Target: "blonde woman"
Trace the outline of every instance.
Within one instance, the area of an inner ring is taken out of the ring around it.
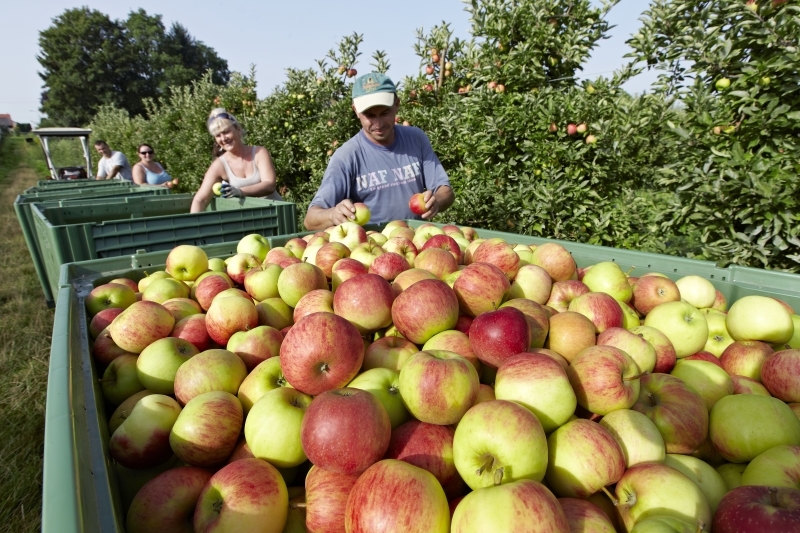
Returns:
[[[244,143],[242,129],[235,117],[223,108],[215,108],[210,114],[207,124],[209,132],[223,153],[212,162],[204,177],[201,185],[192,202],[191,212],[200,212],[205,210],[214,195],[213,190],[214,183],[222,182],[222,195],[227,198],[257,197],[278,200],[283,199],[276,191],[276,175],[272,159],[267,149],[260,146],[251,146]]]

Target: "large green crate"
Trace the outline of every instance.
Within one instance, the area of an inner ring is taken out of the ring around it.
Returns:
[[[73,262],[128,255],[141,251],[149,252],[168,250],[180,244],[201,245],[234,241],[254,232],[267,236],[285,235],[296,231],[295,204],[256,198],[231,199],[215,198],[204,213],[189,213],[193,197],[190,193],[156,198],[128,199],[124,202],[113,202],[63,207],[50,207],[34,204],[32,208],[36,237],[43,262],[46,279],[53,295],[57,294],[58,278],[61,264]]]
[[[91,531],[104,532],[123,532],[125,511],[123,501],[130,498],[135,487],[122,487],[115,466],[108,456],[107,414],[98,382],[99,376],[90,356],[84,300],[93,287],[121,276],[139,280],[148,272],[164,269],[168,251],[161,251],[68,264],[61,266],[59,297],[56,310],[48,387],[45,438],[42,533]],[[704,276],[731,301],[752,294],[778,297],[800,310],[800,276],[791,274],[739,267],[719,268],[713,263],[639,252],[482,230],[478,230],[481,237],[501,237],[510,242],[529,244],[559,242],[572,253],[578,265],[584,267],[600,261],[616,261],[625,271],[634,267],[634,272],[661,272],[674,279],[690,274]],[[202,246],[210,257],[226,257],[236,253],[236,242]],[[282,245],[296,235],[269,238],[272,247]],[[367,229],[381,230],[381,225],[369,225]],[[418,226],[421,221],[408,221],[411,226]]]
[[[77,188],[88,188],[121,187],[137,185],[130,181],[116,179],[110,180],[79,179],[77,180],[38,180],[37,185],[25,190],[25,193],[32,193],[47,192],[57,190],[67,190]]]
[[[113,409],[106,409],[99,383],[100,376],[90,356],[87,318],[84,303],[86,297],[94,286],[122,276],[137,280],[156,269],[164,270],[168,251],[159,251],[123,257],[116,257],[63,265],[61,269],[51,349],[46,401],[42,520],[42,533],[124,532],[124,505],[138,488],[135,481],[128,485],[120,485],[118,473],[108,454],[109,435],[107,421]],[[201,246],[209,256],[224,258],[236,254],[236,241]],[[281,246],[297,234],[268,238],[272,246]]]
[[[107,201],[111,198],[134,196],[155,196],[168,195],[171,191],[163,187],[134,185],[124,182],[124,186],[83,188],[58,189],[54,188],[45,192],[35,192],[29,193],[30,189],[16,198],[14,208],[33,262],[38,277],[42,286],[46,302],[51,305],[55,302],[49,286],[46,283],[46,272],[40,249],[37,240],[31,206],[34,202],[43,202],[48,205],[56,205],[63,206],[68,205],[72,202]]]

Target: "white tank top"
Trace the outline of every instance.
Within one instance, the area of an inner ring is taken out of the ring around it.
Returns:
[[[226,173],[229,184],[233,187],[239,188],[260,183],[261,179],[259,170],[255,162],[255,158],[257,147],[253,146],[252,154],[253,166],[253,171],[249,177],[243,178],[234,175],[224,156],[224,155],[220,157]],[[264,198],[281,201],[282,199],[281,195],[276,191]]]

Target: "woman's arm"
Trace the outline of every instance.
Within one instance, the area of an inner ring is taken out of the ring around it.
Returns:
[[[140,185],[146,183],[146,176],[144,168],[141,163],[138,163],[133,166],[132,171],[133,182]]]
[[[215,183],[222,180],[222,162],[217,158],[211,165],[204,176],[203,180],[199,189],[193,199],[190,211],[192,213],[204,211],[214,195],[212,188]]]

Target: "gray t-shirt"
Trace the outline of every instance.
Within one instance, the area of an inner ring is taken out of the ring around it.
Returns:
[[[115,178],[132,181],[132,169],[125,155],[118,151],[112,151],[111,158],[101,157],[98,163],[98,178],[105,178],[109,175],[113,168],[117,166],[121,167]]]
[[[392,220],[418,218],[407,206],[412,195],[427,190],[434,191],[442,185],[450,185],[447,175],[424,132],[420,128],[395,125],[396,138],[393,144],[385,147],[371,142],[362,131],[342,145],[331,158],[319,189],[310,205],[326,209],[333,207],[346,198],[352,201],[365,203],[371,211],[371,222],[387,222]]]

